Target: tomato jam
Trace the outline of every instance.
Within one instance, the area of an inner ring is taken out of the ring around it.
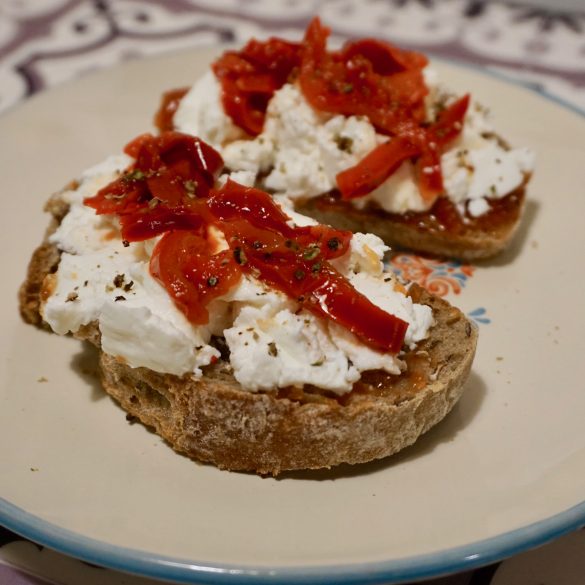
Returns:
[[[262,133],[267,106],[272,95],[287,82],[301,62],[301,45],[276,38],[272,38],[263,43],[253,39],[241,51],[227,51],[213,64],[212,68],[222,87],[222,103],[224,110],[234,123],[252,136]]]
[[[350,393],[339,395],[327,390],[310,385],[306,385],[302,387],[289,387],[278,389],[278,398],[285,398],[295,402],[306,403],[315,403],[344,406],[363,400],[382,398],[386,404],[398,405],[413,398],[416,394],[425,389],[433,378],[437,376],[439,366],[436,355],[432,350],[437,341],[435,335],[431,329],[430,336],[416,346],[418,350],[404,353],[401,358],[407,366],[401,374],[391,374],[382,370],[370,370],[362,372],[360,380],[355,383]],[[408,294],[415,303],[425,302],[422,297],[426,294],[423,289],[415,285],[410,288]]]
[[[516,224],[521,213],[525,196],[523,185],[509,195],[498,199],[487,199],[490,209],[485,213],[477,217],[466,215],[462,216],[452,201],[446,197],[439,197],[427,212],[390,213],[383,210],[373,203],[369,203],[366,209],[384,217],[393,222],[407,225],[425,234],[449,234],[453,236],[462,236],[473,233],[493,234],[498,233],[510,226]],[[348,213],[348,207],[338,192],[332,192],[315,199],[311,203],[314,207],[323,212]],[[358,214],[362,212],[356,209],[354,213]]]
[[[154,120],[155,127],[161,132],[174,130],[173,118],[183,98],[189,90],[189,87],[170,90],[163,94],[159,108],[155,115]]]

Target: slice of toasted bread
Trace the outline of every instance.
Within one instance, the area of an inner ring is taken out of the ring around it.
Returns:
[[[460,397],[473,360],[477,338],[477,330],[458,309],[431,295],[414,284],[409,292],[415,301],[431,305],[436,322],[427,338],[415,350],[405,354],[408,370],[399,376],[378,372],[365,372],[350,394],[339,397],[313,387],[276,389],[272,392],[253,393],[243,390],[233,376],[228,361],[223,359],[205,369],[202,379],[158,373],[144,368],[132,368],[100,350],[103,387],[128,413],[154,429],[176,450],[197,460],[212,463],[221,468],[275,475],[285,470],[325,468],[344,463],[361,463],[388,456],[415,442],[417,438],[446,416]],[[33,254],[26,279],[20,290],[20,308],[24,320],[38,326],[44,326],[40,311],[46,277],[57,270],[60,252],[46,239]],[[75,335],[100,347],[100,337],[97,322],[80,329]],[[67,210],[53,202],[48,207],[55,217],[47,237]]]
[[[389,456],[414,443],[418,437],[444,418],[461,396],[473,359],[477,336],[476,330],[457,309],[419,289],[420,301],[433,306],[436,322],[429,337],[418,348],[409,372],[399,376],[363,377],[350,394],[339,400],[313,389],[305,389],[301,392],[252,393],[242,390],[231,374],[227,362],[221,362],[207,369],[200,380],[161,374],[142,368],[134,369],[101,352],[102,379],[105,390],[118,401],[125,410],[156,430],[174,449],[200,461],[210,462],[221,468],[275,475],[284,470],[315,469],[346,463],[357,464]]]
[[[508,246],[519,226],[524,206],[526,178],[524,185],[505,197],[490,202],[490,211],[476,218],[462,218],[455,208],[444,198],[440,198],[428,212],[410,212],[403,214],[393,214],[372,206],[360,210],[349,203],[340,200],[338,196],[330,194],[306,200],[296,205],[296,211],[312,217],[322,223],[326,223],[341,229],[370,232],[376,234],[392,247],[398,247],[442,257],[456,258],[467,261],[492,257]]]
[[[25,280],[19,290],[19,305],[21,316],[25,322],[38,326],[49,328],[40,315],[40,307],[43,294],[42,287],[46,276],[57,271],[60,258],[60,253],[56,246],[49,243],[48,238],[56,229],[70,208],[60,197],[60,193],[57,193],[49,199],[44,208],[45,211],[51,214],[51,220],[45,234],[44,241],[34,252],[29,263]],[[65,189],[73,188],[77,185],[72,181]]]

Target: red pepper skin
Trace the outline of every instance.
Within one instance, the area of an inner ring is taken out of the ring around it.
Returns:
[[[343,199],[347,200],[364,196],[373,191],[391,176],[404,161],[420,153],[420,147],[412,143],[408,138],[396,137],[378,146],[356,165],[338,174],[336,180]]]
[[[213,193],[210,198],[210,210],[220,220],[219,226],[243,271],[254,274],[261,280],[300,302],[308,311],[320,317],[329,319],[348,329],[368,345],[378,350],[394,353],[400,351],[408,325],[405,321],[385,312],[356,290],[328,261],[344,254],[349,248],[351,233],[324,226],[292,227],[288,225],[288,218],[266,193],[228,181],[223,188]]]
[[[142,134],[125,146],[125,152],[135,159],[134,163],[117,179],[99,191],[96,195],[85,200],[85,204],[95,209],[98,214],[135,214],[150,204],[154,198],[169,208],[194,206],[197,198],[206,198],[224,166],[221,156],[211,147],[197,138],[173,131],[156,136]]]
[[[396,134],[396,128],[406,121],[415,120],[418,124],[424,120],[424,98],[428,91],[422,75],[422,69],[427,63],[426,58],[420,54],[401,50],[385,42],[367,39],[346,44],[341,51],[329,52],[326,46],[330,31],[316,17],[308,26],[305,36],[299,78],[299,84],[305,98],[316,110],[348,116],[353,115],[366,116],[378,131],[390,135]]]
[[[228,51],[213,64],[212,68],[222,87],[222,102],[224,110],[234,123],[251,136],[256,136],[262,132],[267,105],[274,92],[285,84],[294,68],[300,65],[300,45],[276,38],[272,38],[265,42],[251,40],[241,51]]]
[[[165,233],[154,249],[150,261],[150,272],[165,288],[177,306],[185,315],[190,322],[196,325],[208,324],[209,318],[207,306],[213,299],[225,294],[238,283],[241,277],[241,272],[229,253],[223,252],[215,253],[212,244],[206,236],[193,231],[170,231]]]
[[[412,51],[405,51],[387,42],[371,38],[361,39],[362,40],[351,41],[345,44],[341,52],[344,60],[347,61],[356,57],[359,55],[367,59],[371,63],[375,73],[382,76],[386,76],[414,69],[422,69],[428,64],[428,60],[423,54]]]
[[[343,199],[351,199],[368,194],[393,174],[404,160],[413,158],[416,181],[423,198],[430,206],[444,191],[440,157],[446,145],[459,135],[469,102],[468,94],[442,112],[434,124],[427,126],[424,99],[428,92],[422,72],[428,61],[424,55],[413,51],[405,51],[383,41],[368,38],[346,43],[339,51],[327,51],[327,42],[330,32],[317,17],[309,23],[302,45],[274,39],[265,42],[251,41],[240,51],[227,51],[212,67],[222,86],[222,101],[224,109],[234,122],[254,137],[262,131],[267,104],[275,91],[288,81],[297,80],[305,99],[316,110],[333,114],[366,116],[378,132],[392,137],[388,143],[378,147],[356,166],[337,175],[337,184]]]
[[[225,294],[240,281],[243,273],[250,274],[294,299],[310,312],[322,318],[330,319],[357,335],[364,343],[377,350],[393,353],[400,351],[408,323],[383,311],[362,295],[329,262],[348,252],[352,236],[349,232],[322,225],[296,226],[267,193],[229,181],[216,190],[213,184],[223,165],[221,158],[214,150],[197,139],[170,131],[158,137],[143,135],[128,144],[126,151],[137,159],[125,173],[85,202],[99,213],[116,213],[120,220],[122,238],[130,243],[159,237],[150,260],[150,274],[164,286],[176,305],[193,324],[202,325],[209,321],[208,306],[211,301]],[[228,246],[219,249],[213,230],[221,232]]]
[[[184,87],[165,92],[162,97],[159,108],[154,117],[154,126],[161,132],[171,131],[174,130],[174,116],[184,96],[188,93],[189,89],[188,87]]]
[[[121,231],[122,238],[128,242],[143,241],[152,238],[169,231],[182,230],[199,231],[205,224],[203,213],[197,213],[190,209],[182,208],[169,209],[162,207],[154,210],[143,209],[136,213],[123,215],[120,217]]]
[[[469,105],[470,101],[470,94],[466,94],[454,102],[438,114],[437,119],[430,129],[432,137],[439,145],[443,147],[456,138],[460,134]]]
[[[465,116],[469,106],[470,95],[466,94],[441,112],[434,123],[428,129],[423,151],[416,164],[415,170],[417,183],[423,199],[430,205],[440,196],[444,194],[444,187],[441,166],[441,155],[449,143],[459,136],[463,127]]]
[[[411,158],[416,158],[415,171],[417,184],[424,200],[431,204],[444,192],[441,168],[441,151],[460,134],[471,97],[467,94],[440,113],[435,123],[427,128],[418,127],[407,122],[397,127],[398,135],[374,149],[356,165],[338,174],[336,178],[337,185],[343,199],[347,200],[364,196],[373,191],[393,174],[404,161]]]

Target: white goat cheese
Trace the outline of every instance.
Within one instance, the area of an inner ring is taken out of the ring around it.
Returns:
[[[217,147],[229,169],[254,173],[260,186],[276,194],[301,199],[319,196],[335,188],[337,174],[355,165],[377,146],[390,138],[378,133],[365,117],[333,115],[315,111],[305,99],[297,85],[287,84],[277,91],[269,102],[263,132],[255,138],[246,137],[242,132],[238,135],[231,120],[222,110],[220,84],[210,71],[196,82],[179,107],[174,121],[177,130],[195,134]],[[474,217],[490,210],[487,199],[504,197],[523,183],[526,174],[533,170],[533,154],[527,149],[505,150],[492,135],[494,129],[487,110],[472,101],[467,113],[462,134],[442,155],[441,164],[446,194],[462,213],[466,210]],[[353,199],[352,204],[360,208],[372,201],[387,212],[426,211],[431,203],[423,199],[414,179],[413,164],[407,160],[379,187],[364,197]],[[427,116],[432,120],[436,103],[450,97],[439,85],[436,71],[428,67],[423,71],[430,91],[426,101]]]
[[[150,275],[149,261],[157,238],[123,246],[117,219],[110,215],[98,216],[93,209],[84,205],[83,200],[116,178],[132,159],[114,156],[83,174],[77,187],[64,193],[62,197],[71,209],[50,239],[62,252],[58,271],[49,277],[51,294],[40,309],[44,318],[58,334],[74,333],[89,323],[98,322],[103,350],[133,367],[146,367],[159,372],[200,377],[204,367],[220,357],[220,353],[211,343],[212,336],[224,336],[228,345],[233,373],[244,389],[251,391],[269,390],[285,386],[311,384],[340,394],[349,391],[365,369],[380,369],[397,374],[405,367],[399,357],[375,350],[365,345],[350,331],[306,311],[295,301],[251,276],[243,276],[238,285],[208,305],[210,319],[206,325],[193,325],[176,306],[164,287]],[[425,337],[433,322],[430,307],[415,304],[394,285],[395,276],[384,272],[382,259],[387,248],[378,237],[368,234],[355,234],[348,253],[332,262],[371,302],[409,322],[405,344],[411,346]],[[282,199],[283,209],[298,226],[315,222],[290,210]],[[219,247],[227,245],[215,234]]]

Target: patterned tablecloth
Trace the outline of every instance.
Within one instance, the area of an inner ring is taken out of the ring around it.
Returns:
[[[244,42],[252,36],[263,37],[273,34],[297,39],[312,15],[319,14],[340,40],[349,36],[375,36],[442,57],[479,65],[550,96],[585,114],[585,0],[581,0],[581,9],[561,10],[557,2],[538,0],[505,3],[473,0],[0,0],[0,113],[14,107],[34,93],[126,59],[138,58],[173,50],[227,41]],[[579,531],[546,546],[483,569],[432,581],[436,585],[585,585],[585,531]],[[41,585],[48,582],[70,585],[154,585],[154,581],[124,575],[87,565],[26,541],[0,527],[0,585]]]

